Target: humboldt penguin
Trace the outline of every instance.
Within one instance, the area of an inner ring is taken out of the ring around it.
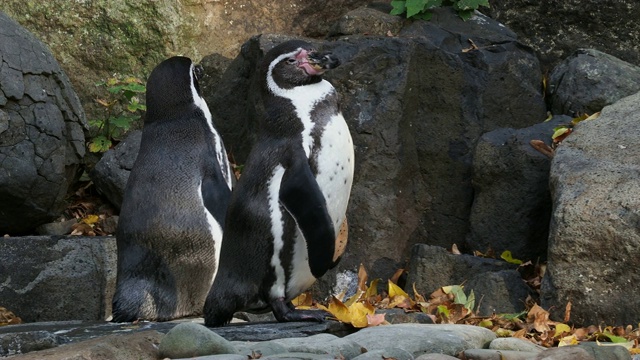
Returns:
[[[260,123],[257,140],[249,155],[233,194],[227,215],[219,269],[206,301],[204,309],[205,325],[218,326],[228,323],[236,311],[261,312],[272,310],[278,321],[323,320],[328,313],[312,310],[296,310],[290,301],[303,292],[337,263],[344,250],[344,236],[338,236],[346,231],[346,211],[351,189],[354,167],[354,149],[349,129],[339,109],[338,95],[332,84],[322,78],[324,72],[340,65],[334,54],[316,52],[309,43],[298,40],[283,42],[266,53],[260,65],[259,72],[262,99],[266,114]]]
[[[128,322],[140,319],[162,321],[193,315],[201,315],[204,303],[217,269],[226,212],[230,200],[233,177],[231,169],[221,137],[213,126],[211,114],[200,92],[198,81],[203,76],[203,69],[188,58],[176,56],[165,60],[155,67],[148,79],[146,87],[146,117],[143,125],[140,149],[126,185],[116,234],[117,252],[117,280],[112,312],[114,322]]]

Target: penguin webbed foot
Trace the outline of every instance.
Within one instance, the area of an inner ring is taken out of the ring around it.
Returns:
[[[282,298],[272,300],[271,305],[272,311],[278,322],[308,321],[324,322],[327,318],[331,317],[331,314],[323,310],[301,310],[295,309],[295,306],[291,302],[287,302]]]

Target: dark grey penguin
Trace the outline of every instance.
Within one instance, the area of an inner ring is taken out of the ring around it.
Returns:
[[[140,149],[126,186],[116,235],[118,258],[116,291],[113,300],[113,322],[124,322],[139,319],[163,321],[186,316],[201,314],[204,302],[216,273],[226,211],[231,196],[232,174],[222,140],[213,126],[210,112],[200,93],[198,80],[202,75],[202,69],[186,57],[172,57],[162,62],[152,71],[147,82],[146,102],[147,110],[142,132]]]
[[[340,229],[346,226],[346,211],[352,183],[354,164],[354,151],[349,129],[338,107],[338,95],[332,85],[321,77],[325,70],[338,66],[339,62],[330,54],[317,54],[307,42],[293,40],[276,46],[265,55],[259,70],[266,116],[261,123],[257,141],[248,158],[236,187],[228,210],[218,272],[206,301],[204,310],[205,324],[209,326],[219,326],[229,322],[236,311],[262,312],[272,310],[278,321],[321,320],[328,314],[320,311],[294,309],[290,301],[305,290],[337,263],[344,247],[337,246]]]

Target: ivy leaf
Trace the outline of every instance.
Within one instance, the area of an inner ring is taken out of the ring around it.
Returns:
[[[477,9],[481,6],[489,7],[489,3],[488,0],[458,0],[456,4],[456,6],[457,10],[461,10],[463,11],[468,10],[472,10],[472,11]]]
[[[464,21],[466,21],[470,19],[474,14],[474,10],[459,10],[458,13],[459,17]]]
[[[393,8],[390,12],[391,15],[399,15],[403,14],[406,10],[406,1],[404,0],[393,0],[395,1],[391,1],[391,6],[392,4]]]
[[[128,130],[131,125],[132,119],[128,117],[121,116],[119,117],[111,117],[110,120],[110,124],[116,127],[124,130]]]
[[[427,0],[407,0],[406,3],[407,18],[410,18],[418,14],[424,10],[427,2]]]
[[[509,263],[518,265],[522,264],[522,260],[513,258],[511,251],[507,250],[505,250],[500,256],[501,258]]]
[[[89,144],[89,151],[95,153],[102,152],[106,152],[110,148],[112,144],[111,140],[107,139],[104,135],[99,135],[92,139],[92,140]]]

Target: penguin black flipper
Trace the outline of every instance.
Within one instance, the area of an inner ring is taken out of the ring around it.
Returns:
[[[307,243],[308,259],[310,269],[313,276],[318,278],[325,274],[333,265],[333,257],[335,246],[335,232],[331,218],[328,212],[325,199],[310,168],[306,156],[294,157],[283,177],[279,192],[279,199],[282,204],[295,220]]]

